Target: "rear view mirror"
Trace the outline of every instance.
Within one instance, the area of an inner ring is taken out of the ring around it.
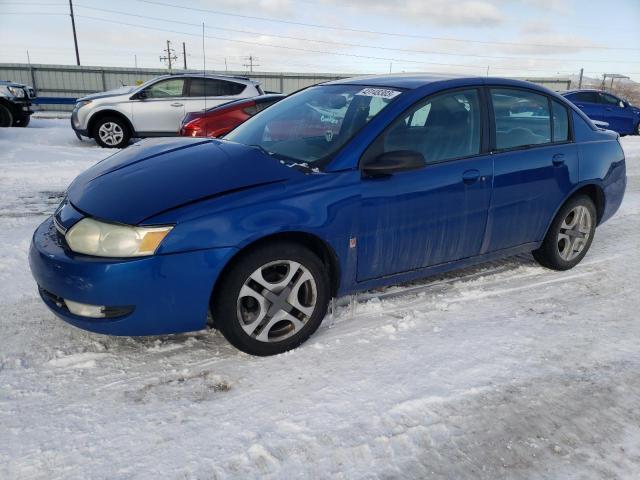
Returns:
[[[399,150],[383,153],[363,166],[363,173],[367,176],[372,177],[389,175],[400,172],[420,169],[426,166],[426,162],[423,155],[419,152],[407,150]]]

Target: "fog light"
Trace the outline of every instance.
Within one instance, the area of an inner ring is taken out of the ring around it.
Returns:
[[[106,316],[105,309],[107,308],[105,306],[101,306],[85,304],[65,299],[65,303],[67,307],[72,314],[85,317],[96,318],[105,318]]]

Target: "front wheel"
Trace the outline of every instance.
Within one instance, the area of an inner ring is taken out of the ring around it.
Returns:
[[[567,270],[572,268],[582,260],[590,247],[594,237],[597,220],[596,208],[591,198],[585,195],[578,195],[567,201],[562,207],[554,219],[540,248],[532,252],[535,259],[545,267],[557,270]]]
[[[287,242],[281,242],[261,246],[242,256],[221,279],[221,283],[212,301],[212,314],[216,326],[230,343],[246,353],[263,356],[281,353],[297,347],[311,336],[319,326],[325,316],[330,296],[329,277],[326,268],[316,255],[298,244]]]
[[[8,108],[1,104],[0,105],[0,127],[11,127],[13,123],[13,116],[11,112]]]
[[[131,133],[130,130],[124,121],[116,117],[106,117],[99,120],[94,127],[93,132],[93,137],[100,146],[106,148],[124,148],[128,144],[131,137]]]

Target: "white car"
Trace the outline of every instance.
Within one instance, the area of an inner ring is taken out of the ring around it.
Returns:
[[[71,124],[78,137],[84,136],[94,138],[100,146],[108,148],[121,148],[127,145],[131,137],[139,138],[178,135],[182,120],[186,113],[198,111],[237,99],[253,97],[264,94],[259,84],[246,78],[239,77],[190,74],[161,76],[136,87],[127,87],[91,95],[78,99],[71,117]]]

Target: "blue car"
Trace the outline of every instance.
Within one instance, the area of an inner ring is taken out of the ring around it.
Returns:
[[[607,124],[606,128],[617,132],[622,135],[626,135],[633,134],[640,135],[640,108],[632,105],[626,101],[612,94],[596,90],[574,90],[565,92],[562,95],[581,109],[590,119],[599,121]]]
[[[319,327],[332,297],[412,280],[501,257],[531,252],[542,265],[557,270],[571,269],[588,253],[596,228],[614,214],[622,201],[626,184],[625,158],[616,133],[597,129],[581,111],[563,97],[531,83],[497,78],[453,78],[418,75],[389,75],[340,80],[304,89],[256,115],[221,139],[159,139],[140,142],[96,164],[74,180],[54,215],[36,229],[30,250],[30,265],[44,303],[60,318],[82,329],[113,335],[154,335],[197,330],[213,324],[237,348],[255,355],[277,354],[300,345]]]

